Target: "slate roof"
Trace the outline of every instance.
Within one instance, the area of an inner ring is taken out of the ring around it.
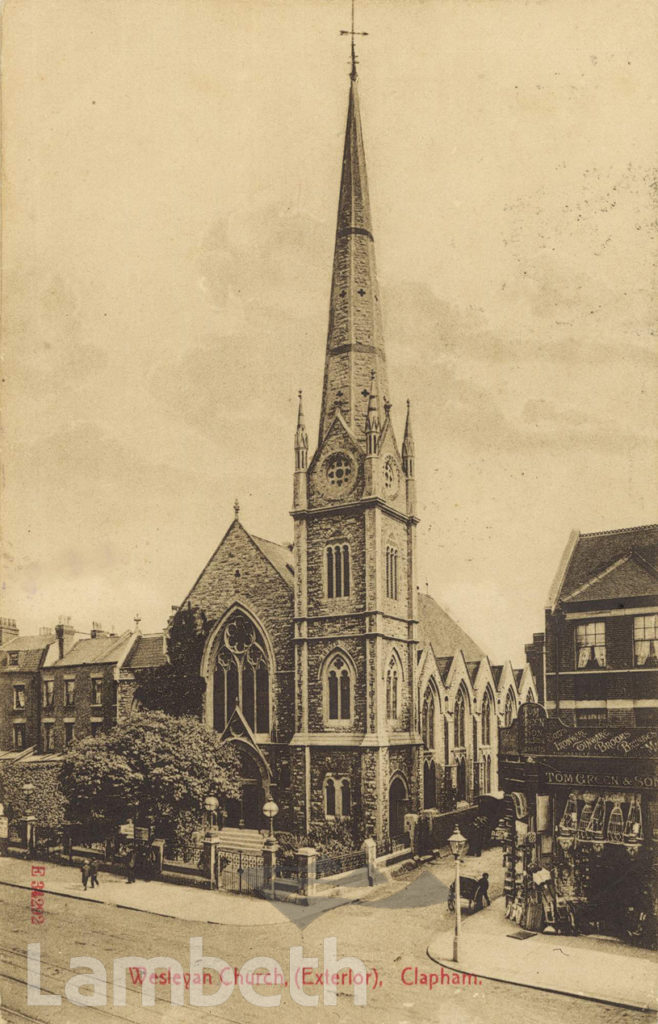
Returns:
[[[39,649],[44,649],[50,645],[55,639],[55,633],[32,636],[19,636],[13,637],[8,640],[0,647],[0,651],[29,651]]]
[[[167,662],[164,652],[164,637],[163,633],[138,636],[124,667],[131,669],[136,669],[161,666]]]
[[[55,641],[55,635],[50,633],[37,635],[12,637],[0,647],[0,669],[11,668],[12,672],[31,672],[38,671],[41,666],[44,657],[48,649]],[[14,666],[9,665],[9,652],[18,652],[18,664]]]
[[[479,661],[484,656],[483,652],[467,633],[446,613],[430,595],[419,593],[418,598],[419,630],[419,639],[422,644],[431,644],[437,658],[452,656],[457,649],[461,649],[465,658],[470,661]]]
[[[105,664],[118,662],[124,653],[126,642],[131,637],[131,632],[126,632],[119,636],[90,638],[78,641],[66,654],[53,665],[54,668],[94,664]]]
[[[62,760],[62,754],[50,753],[40,754],[36,753],[36,748],[33,746],[20,751],[11,750],[5,751],[0,751],[0,760],[13,761],[21,761],[30,764],[57,763]]]
[[[579,534],[566,569],[557,597],[561,599],[581,600],[650,595],[658,591],[658,524],[593,533]],[[596,584],[593,594],[574,595],[574,591],[591,581]],[[616,566],[626,556],[639,556],[628,558],[623,565]],[[652,570],[657,574],[651,587]],[[600,574],[602,579],[593,581]]]
[[[293,556],[292,545],[284,545],[249,534],[251,538],[292,589],[294,576]]]

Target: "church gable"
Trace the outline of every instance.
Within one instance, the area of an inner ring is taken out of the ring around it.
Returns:
[[[291,630],[293,597],[291,572],[289,583],[283,576],[284,566],[276,567],[257,541],[253,539],[236,518],[184,601],[202,609],[210,622],[219,619],[234,603],[242,603],[254,609],[268,628],[282,640]],[[267,545],[273,542],[260,542]]]

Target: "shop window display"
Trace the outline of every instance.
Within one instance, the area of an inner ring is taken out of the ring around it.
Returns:
[[[578,824],[578,837],[582,839],[587,838],[586,833],[591,820],[594,808],[595,794],[591,793],[584,793],[583,798],[584,803]]]
[[[603,843],[606,803],[604,797],[599,797],[596,801],[585,831],[585,836],[587,840],[599,843]]]
[[[641,843],[644,837],[643,834],[641,804],[639,797],[633,796],[630,804],[625,828],[623,834],[624,843],[633,845]]]
[[[610,843],[622,843],[624,827],[624,819],[620,800],[615,797],[613,808],[610,815],[606,832],[606,841]]]

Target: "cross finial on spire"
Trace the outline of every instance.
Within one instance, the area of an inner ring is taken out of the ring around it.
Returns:
[[[140,613],[137,613],[134,618],[135,627],[135,631],[140,633],[140,628],[141,618],[139,614]]]
[[[236,498],[234,502],[234,506],[235,519],[238,520],[239,518],[240,508],[240,504],[238,499]]]
[[[357,77],[357,71],[356,67],[358,60],[356,56],[355,41],[355,36],[367,36],[369,32],[361,31],[355,31],[355,0],[352,0],[351,7],[351,30],[341,30],[340,35],[349,35],[351,38],[351,68],[350,77],[352,81],[356,81]]]

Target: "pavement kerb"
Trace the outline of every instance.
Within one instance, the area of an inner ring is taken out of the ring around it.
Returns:
[[[525,981],[519,981],[499,973],[493,974],[488,974],[478,970],[467,969],[462,965],[456,963],[444,957],[440,958],[431,951],[436,939],[426,948],[426,953],[429,959],[453,973],[467,974],[475,977],[504,983],[524,988],[550,992],[555,994],[568,996],[602,1004],[616,1006],[626,1009],[655,1014],[655,1007],[650,1007],[640,1003],[620,1000],[615,1000],[601,996],[574,991],[568,988],[562,988]],[[452,933],[445,932],[440,935],[451,935]]]
[[[148,908],[122,904],[70,892],[65,892],[55,889],[43,888],[38,892],[66,899],[74,899],[79,901],[158,916],[172,920],[184,920],[190,922],[202,923],[224,927],[231,927],[231,923],[209,920],[181,918],[175,914],[169,914]],[[0,880],[0,886],[4,886],[32,891],[31,884]],[[267,922],[267,927],[282,927],[296,923],[291,919],[284,918],[279,922]],[[350,903],[357,903],[362,901],[361,896],[354,899],[344,899],[340,906]],[[312,898],[308,905],[312,906],[314,902],[322,902],[322,896],[316,899]]]

